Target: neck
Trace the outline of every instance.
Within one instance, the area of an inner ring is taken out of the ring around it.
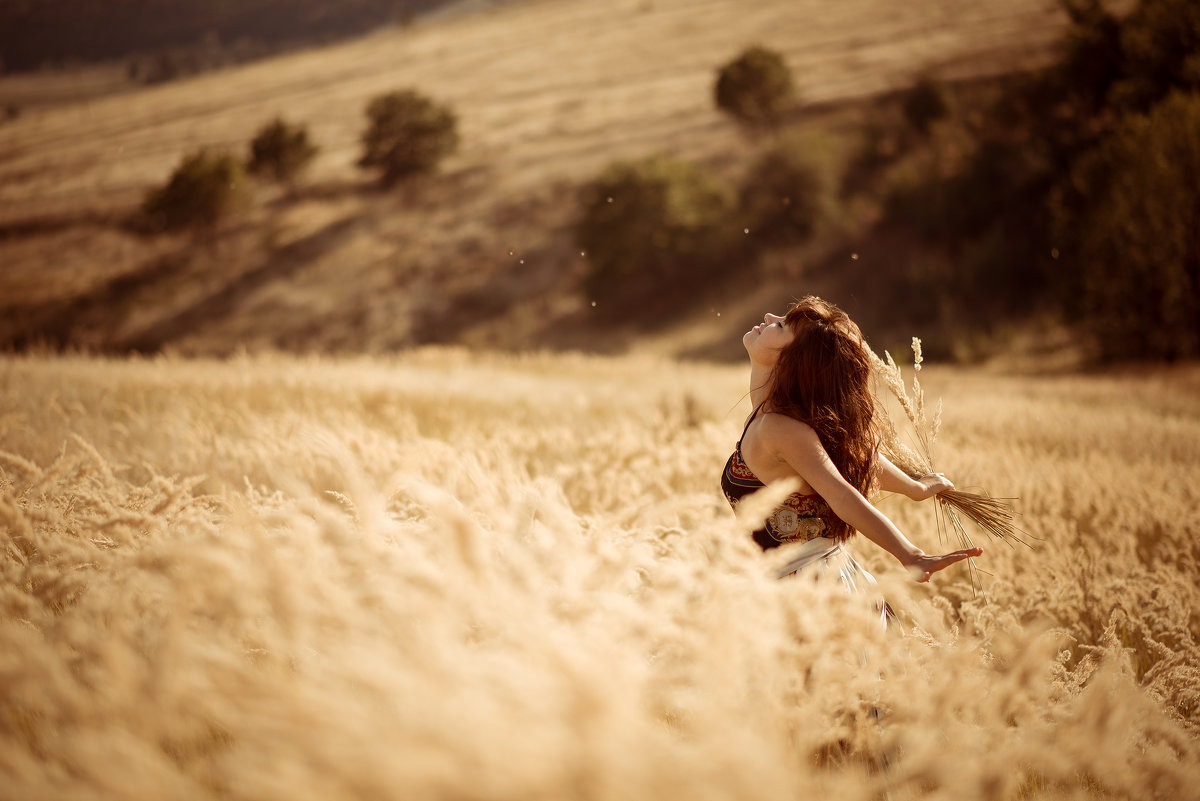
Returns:
[[[757,407],[765,401],[767,396],[767,385],[772,371],[772,367],[763,365],[752,361],[750,375],[750,396],[753,406]]]

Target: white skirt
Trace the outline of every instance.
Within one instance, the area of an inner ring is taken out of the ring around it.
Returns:
[[[777,570],[776,577],[780,579],[795,575],[801,571],[817,571],[820,576],[835,577],[849,594],[862,595],[875,601],[882,625],[886,626],[890,617],[894,619],[894,614],[878,592],[877,583],[873,576],[853,558],[842,542],[827,537],[818,537],[806,542],[795,549],[790,559]]]

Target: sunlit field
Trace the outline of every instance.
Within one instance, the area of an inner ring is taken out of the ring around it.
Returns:
[[[878,630],[865,604],[819,582],[766,578],[777,558],[758,553],[720,495],[716,479],[748,409],[742,369],[624,357],[489,357],[429,349],[386,360],[305,360],[257,355],[225,362],[7,356],[0,363],[0,798],[368,799],[1195,798],[1200,786],[1200,591],[1197,587],[1200,527],[1200,372],[1193,368],[1083,377],[1009,377],[928,367],[922,381],[946,406],[935,462],[960,484],[1014,496],[1036,550],[985,541],[975,588],[961,565],[920,586],[866,541],[852,545],[897,609],[904,632]],[[933,504],[886,496],[877,501],[925,549],[940,548]]]

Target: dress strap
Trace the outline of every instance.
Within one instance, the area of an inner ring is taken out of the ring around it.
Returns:
[[[748,430],[750,424],[754,421],[765,402],[766,401],[755,406],[745,425],[741,436],[738,442],[739,446],[746,433]]]

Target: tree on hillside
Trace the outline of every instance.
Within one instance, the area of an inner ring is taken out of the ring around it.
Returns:
[[[581,216],[575,227],[576,242],[585,252],[591,268],[584,285],[588,298],[600,304],[602,312],[615,307],[649,309],[669,296],[673,302],[714,272],[728,253],[731,237],[730,213],[733,209],[732,194],[707,171],[690,163],[657,156],[640,161],[615,163],[581,190]]]
[[[777,124],[781,116],[795,101],[795,89],[790,72],[783,58],[778,52],[759,46],[755,46],[746,50],[736,58],[719,69],[714,89],[716,106],[750,130],[770,128]]]
[[[1072,309],[1094,331],[1107,358],[1189,358],[1200,356],[1200,122],[1200,95],[1175,93],[1146,115],[1130,115],[1102,144],[1079,161],[1067,188],[1059,192],[1054,205],[1062,257],[1075,280],[1069,283]]]
[[[245,200],[246,190],[242,163],[231,154],[202,148],[184,157],[165,185],[149,192],[143,204],[143,211],[153,227],[169,229],[212,226],[238,207]]]
[[[277,118],[259,130],[251,143],[247,167],[251,173],[263,176],[280,183],[291,183],[311,162],[317,152],[317,147],[310,142],[306,126],[288,124],[283,118]]]
[[[360,167],[381,169],[381,181],[386,186],[390,186],[412,175],[435,171],[442,160],[458,148],[457,116],[448,108],[413,90],[399,90],[373,98],[367,108],[368,125],[362,136],[363,154],[358,163]]]

